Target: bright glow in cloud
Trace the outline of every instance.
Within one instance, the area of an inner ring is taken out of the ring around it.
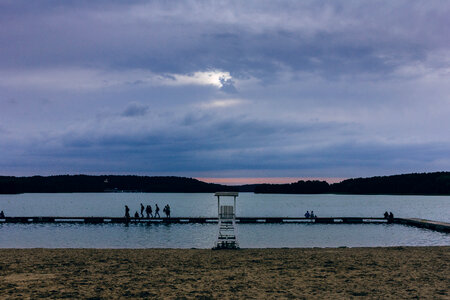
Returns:
[[[229,72],[225,72],[214,70],[216,71],[196,72],[187,75],[173,74],[170,75],[175,79],[173,81],[169,80],[163,82],[167,84],[182,85],[212,85],[220,88],[224,84],[221,82],[232,79]]]
[[[245,101],[240,99],[217,99],[219,100],[215,100],[208,102],[207,102],[200,104],[200,107],[205,108],[226,108],[239,105],[245,103]]]

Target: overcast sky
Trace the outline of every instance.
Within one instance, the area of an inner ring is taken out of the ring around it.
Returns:
[[[239,177],[339,178],[450,170],[450,1],[444,1],[84,1],[38,1],[0,0],[0,175],[109,174],[171,175],[206,178]]]

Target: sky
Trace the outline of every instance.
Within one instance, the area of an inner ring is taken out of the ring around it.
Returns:
[[[0,0],[0,175],[109,174],[166,175],[193,177],[211,181],[234,182],[293,181],[297,178],[322,178],[333,182],[343,178],[450,170],[450,1],[319,1],[44,1]]]

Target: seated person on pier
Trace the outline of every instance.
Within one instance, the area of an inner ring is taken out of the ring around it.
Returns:
[[[309,219],[310,218],[310,214],[309,211],[307,211],[304,216],[305,216],[305,218]]]
[[[135,218],[139,218],[139,214],[137,210],[134,215]]]
[[[392,212],[390,212],[389,215],[388,219],[388,223],[392,223],[394,220],[394,216]]]
[[[0,213],[0,218],[5,218],[5,213],[4,215],[3,209]]]
[[[386,211],[385,210],[384,217],[386,219],[388,219],[389,215],[390,214]]]

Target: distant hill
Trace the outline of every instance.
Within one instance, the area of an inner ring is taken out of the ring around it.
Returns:
[[[37,176],[24,177],[0,176],[0,194],[33,193],[52,193],[115,192],[162,192],[185,193],[199,193],[203,192],[210,193],[218,191],[231,191],[265,193],[292,194],[322,194],[327,193],[350,194],[395,194],[418,195],[450,195],[450,172],[435,172],[433,173],[417,173],[387,176],[381,176],[366,178],[347,179],[339,183],[329,184],[324,181],[300,181],[288,184],[256,184],[237,186],[229,186],[217,184],[207,183],[191,178],[168,176],[141,176],[103,175],[99,176],[81,175]]]
[[[324,181],[299,181],[295,183],[285,184],[268,184],[256,185],[254,191],[256,193],[302,194],[319,194],[326,193],[349,194],[394,194],[417,195],[450,195],[450,172],[436,172],[432,173],[417,173],[387,176],[381,176],[365,178],[348,179],[339,183],[329,184]]]
[[[436,172],[432,173],[416,173],[387,176],[381,176],[366,178],[347,179],[339,183],[333,184],[331,186],[331,192],[335,193],[356,194],[389,194],[434,195],[450,195],[450,172]]]
[[[131,176],[109,175],[98,176],[82,175],[57,175],[59,176],[44,176],[20,177],[0,176],[0,194],[27,193],[68,193],[99,192],[119,192],[124,191],[147,192],[175,192],[186,193],[226,191],[237,190],[237,188],[217,184],[207,183],[192,178],[176,177],[171,176],[169,177],[157,176],[153,177],[145,176]]]

